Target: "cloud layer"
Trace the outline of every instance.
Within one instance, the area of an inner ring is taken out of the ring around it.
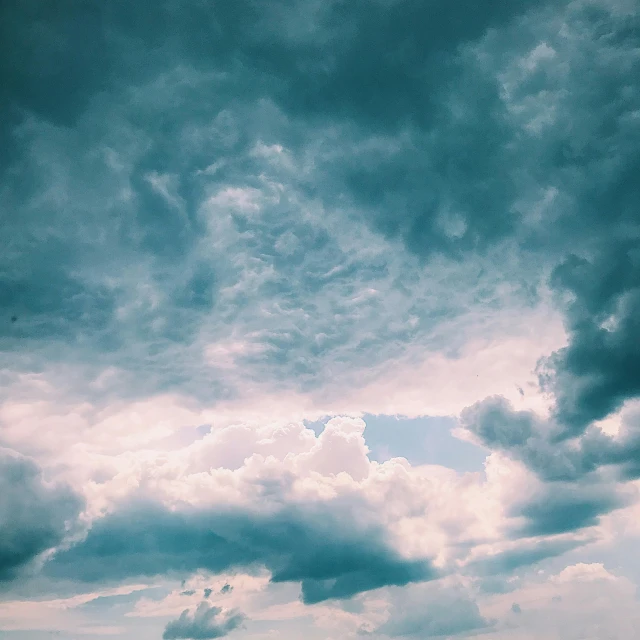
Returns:
[[[620,550],[637,542],[640,469],[640,325],[640,165],[639,14],[633,1],[597,0],[496,2],[392,0],[156,3],[118,0],[100,6],[69,0],[50,8],[29,0],[0,7],[0,211],[4,242],[0,255],[0,577],[7,602],[0,606],[1,631],[39,640],[52,630],[68,638],[106,634],[127,638],[205,639],[241,632],[249,638],[468,637],[483,633],[492,640],[582,637],[632,639],[637,576]]]

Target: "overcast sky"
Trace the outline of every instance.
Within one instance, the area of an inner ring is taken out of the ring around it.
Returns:
[[[640,13],[636,0],[104,0],[8,0],[0,4],[0,633],[5,640],[210,640],[347,640],[352,639],[635,640],[640,622],[640,200]]]

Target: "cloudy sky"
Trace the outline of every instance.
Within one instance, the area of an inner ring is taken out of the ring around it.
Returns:
[[[634,640],[640,623],[640,193],[640,14],[636,0],[502,0],[108,0],[8,0],[0,8],[0,630],[3,640],[212,640],[346,640],[351,639]]]

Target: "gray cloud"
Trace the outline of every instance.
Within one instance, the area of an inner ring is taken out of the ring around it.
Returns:
[[[530,411],[518,411],[503,397],[491,397],[465,409],[460,415],[460,425],[478,437],[486,447],[505,451],[523,462],[545,481],[558,482],[580,481],[607,467],[614,467],[619,479],[626,480],[634,479],[638,472],[636,463],[640,446],[640,422],[636,413],[624,417],[621,432],[614,436],[606,434],[597,426],[591,426],[579,439],[556,441],[559,430],[556,421],[547,423]]]
[[[587,486],[563,486],[556,483],[551,486],[541,495],[519,506],[514,510],[513,514],[523,516],[527,520],[526,524],[515,532],[518,537],[525,536],[543,536],[570,532],[575,531],[598,524],[600,516],[627,505],[628,501],[611,489],[597,485],[593,487]]]
[[[491,622],[485,619],[481,614],[476,603],[470,599],[465,594],[452,591],[444,590],[435,595],[427,595],[420,599],[415,598],[406,603],[396,603],[391,611],[389,620],[379,627],[375,632],[391,637],[426,638],[452,637],[487,628],[491,626]]]
[[[223,637],[239,627],[246,618],[242,613],[233,611],[221,617],[222,609],[217,607],[211,606],[206,602],[201,602],[193,614],[187,609],[182,612],[178,619],[172,621],[167,624],[162,636],[164,640],[208,640]]]
[[[528,567],[548,559],[554,558],[585,545],[588,541],[583,540],[550,538],[520,543],[516,548],[504,551],[488,557],[473,561],[466,566],[469,573],[482,577],[489,577],[511,574],[517,570]]]
[[[543,381],[557,396],[557,416],[563,427],[559,437],[569,437],[581,434],[592,421],[602,419],[621,407],[625,400],[636,397],[640,394],[640,369],[638,365],[639,355],[637,341],[640,306],[640,244],[636,239],[623,242],[612,241],[608,247],[591,260],[572,256],[555,270],[552,282],[558,289],[571,294],[573,299],[568,308],[569,346],[557,352],[544,363],[549,373],[543,375]]]
[[[574,531],[598,524],[600,516],[629,504],[629,496],[623,495],[616,486],[615,481],[635,478],[637,470],[638,433],[634,418],[618,437],[610,437],[594,427],[576,442],[556,442],[557,428],[555,423],[547,424],[530,411],[516,411],[504,398],[494,397],[485,399],[462,412],[460,420],[462,426],[474,434],[488,447],[501,450],[522,461],[546,483],[542,493],[517,505],[511,515],[524,517],[527,523],[513,532],[516,537],[550,535]],[[614,467],[616,472],[613,478],[603,473],[609,467]]]
[[[461,424],[476,435],[483,443],[492,448],[499,448],[509,450],[526,444],[531,437],[538,431],[534,413],[527,411],[515,411],[507,400],[500,396],[494,396],[486,399],[464,410],[460,416]]]
[[[73,524],[83,506],[82,500],[67,487],[47,483],[43,478],[42,473],[35,463],[7,449],[0,449],[0,583],[13,580],[22,569],[44,552],[59,545],[65,537],[67,521]]]
[[[136,576],[152,576],[171,573],[190,573],[200,569],[218,572],[243,568],[248,570],[265,567],[272,572],[272,582],[301,582],[303,602],[314,603],[333,598],[348,598],[358,593],[388,585],[400,585],[432,579],[437,575],[428,561],[408,560],[402,558],[386,544],[380,529],[357,526],[343,509],[307,506],[297,509],[289,508],[270,514],[259,514],[240,511],[199,511],[192,510],[169,511],[155,504],[135,504],[119,510],[94,523],[85,540],[68,550],[60,552],[44,569],[52,577],[92,582],[117,581]]]
[[[340,235],[358,236],[363,223],[423,257],[439,252],[459,258],[510,234],[519,217],[509,209],[514,197],[512,181],[501,179],[501,166],[515,164],[501,136],[512,130],[492,72],[478,68],[473,53],[459,49],[542,3],[502,4],[479,9],[471,3],[426,5],[412,0],[399,3],[290,3],[284,15],[274,7],[239,1],[232,11],[216,5],[198,5],[176,12],[172,2],[160,3],[151,16],[143,3],[114,3],[89,10],[70,0],[54,13],[29,2],[5,8],[2,73],[11,114],[6,135],[19,151],[3,176],[5,209],[18,212],[6,223],[12,246],[7,264],[0,265],[0,298],[19,321],[0,325],[0,338],[10,351],[30,348],[33,355],[17,363],[29,371],[43,361],[70,360],[90,368],[98,353],[101,366],[123,369],[117,392],[135,394],[179,388],[197,396],[229,397],[235,390],[229,373],[202,361],[203,342],[229,338],[229,326],[242,336],[251,335],[257,349],[239,359],[245,374],[310,387],[321,383],[319,371],[342,369],[347,361],[360,368],[388,359],[429,329],[469,307],[464,300],[421,298],[403,256],[390,258],[386,245],[372,255],[370,241],[345,247]],[[225,187],[254,189],[261,197],[260,214],[250,215],[224,202],[216,212],[207,211],[208,198]],[[339,212],[337,224],[304,213],[321,204]],[[364,288],[379,292],[354,312],[352,303]],[[228,227],[211,229],[210,220],[228,216]],[[265,186],[264,177],[284,186],[286,195]],[[478,284],[491,291],[495,283],[485,275]],[[275,169],[273,146],[285,146]],[[259,315],[265,300],[271,301],[267,315]],[[469,282],[479,282],[475,266]]]
[[[384,256],[348,256],[336,236],[365,224],[429,262],[436,253],[466,260],[500,242],[519,252],[514,277],[533,300],[541,273],[527,263],[551,268],[574,250],[589,255],[611,225],[635,226],[634,130],[638,95],[625,79],[634,76],[634,17],[590,3],[562,3],[551,11],[544,2],[496,3],[479,8],[472,3],[370,2],[290,2],[286,10],[242,1],[232,10],[204,3],[177,11],[172,2],[160,2],[151,16],[143,2],[117,2],[90,10],[70,0],[54,13],[29,2],[3,7],[3,89],[8,107],[4,136],[19,150],[3,175],[3,208],[17,213],[5,221],[12,246],[0,271],[0,299],[18,322],[0,324],[0,336],[8,348],[29,345],[52,357],[89,361],[88,351],[132,373],[121,389],[151,390],[190,386],[195,394],[227,395],[233,391],[226,375],[201,363],[201,337],[225,338],[229,325],[249,335],[261,301],[274,299],[274,327],[261,326],[260,353],[247,358],[247,367],[313,386],[329,352],[346,351],[332,361],[384,359],[427,329],[389,328],[414,314],[427,324],[459,314],[465,305],[415,298],[406,266]],[[216,189],[228,186],[265,190],[265,176],[287,188],[255,217],[222,204],[231,226],[214,241],[203,206]],[[367,286],[402,300],[383,314],[373,299],[366,313],[386,320],[359,331],[350,322],[346,302]],[[556,358],[558,386],[594,378],[578,361],[597,362],[578,347]],[[622,383],[619,399],[626,398],[621,373],[603,373],[599,391],[583,395],[607,412],[606,389]],[[339,226],[320,224],[302,211],[319,203],[339,212]],[[467,286],[490,291],[496,283],[476,280],[482,268],[473,266]],[[569,406],[559,411],[568,420],[580,420]],[[326,318],[307,330],[303,318]],[[248,272],[264,276],[246,287]],[[560,15],[565,35],[555,28]]]

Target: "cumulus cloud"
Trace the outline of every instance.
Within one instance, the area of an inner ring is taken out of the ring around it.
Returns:
[[[620,480],[631,480],[637,477],[636,461],[639,441],[637,413],[632,409],[623,412],[618,416],[622,425],[617,434],[605,433],[600,423],[592,423],[580,437],[568,440],[557,441],[558,424],[555,419],[544,418],[532,411],[518,411],[504,397],[490,397],[464,410],[460,416],[460,426],[487,447],[505,451],[523,462],[543,480],[554,482],[588,481],[593,482],[598,473],[612,467]]]
[[[201,602],[192,614],[187,608],[181,614],[178,619],[172,621],[167,624],[162,636],[164,640],[209,640],[226,636],[232,631],[240,627],[245,618],[242,613],[233,611],[223,614],[222,608],[211,606],[206,602]]]
[[[59,545],[64,539],[70,525],[74,524],[83,506],[82,499],[68,487],[49,483],[43,477],[42,472],[34,462],[8,449],[0,449],[0,582],[6,582],[16,578],[20,571],[41,554]]]

